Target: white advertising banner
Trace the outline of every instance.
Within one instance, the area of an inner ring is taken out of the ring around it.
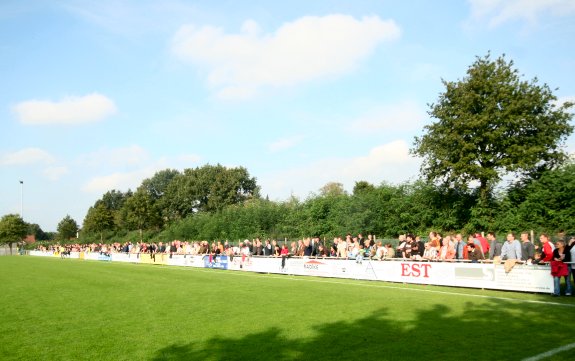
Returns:
[[[147,254],[142,255],[118,253],[110,255],[105,255],[98,253],[81,253],[73,252],[69,257],[93,260],[139,263],[154,263],[171,266],[178,266],[267,273],[339,278],[394,282],[491,289],[546,293],[553,292],[553,279],[549,272],[551,267],[517,264],[507,273],[503,264],[444,262],[421,262],[397,259],[381,261],[365,260],[359,263],[354,260],[324,259],[290,257],[286,259],[283,268],[281,257],[263,257],[221,256],[211,257],[207,255],[162,255],[153,259]],[[31,256],[57,256],[51,252],[30,251]]]
[[[470,263],[440,262],[421,262],[394,260],[384,261],[373,261],[365,260],[360,263],[350,260],[288,258],[284,268],[281,267],[281,258],[247,258],[242,264],[241,257],[235,257],[229,265],[228,269],[258,272],[310,276],[329,277],[409,283],[479,288],[549,293],[553,291],[553,280],[548,266],[516,265],[507,273],[503,265]]]

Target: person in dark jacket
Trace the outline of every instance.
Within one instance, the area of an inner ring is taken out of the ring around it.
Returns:
[[[468,243],[466,247],[467,247],[468,254],[468,258],[471,262],[472,263],[478,263],[479,261],[484,259],[484,256],[480,249],[477,248],[475,244],[471,243]]]

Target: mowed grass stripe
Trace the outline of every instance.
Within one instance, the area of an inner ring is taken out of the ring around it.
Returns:
[[[1,257],[0,262],[0,279],[3,290],[0,305],[5,312],[0,330],[5,337],[0,352],[0,359],[62,359],[156,360],[165,359],[249,360],[290,359],[420,359],[423,354],[429,359],[439,358],[448,360],[521,359],[564,345],[575,312],[570,308],[516,302],[512,300],[473,298],[426,292],[403,292],[400,285],[389,288],[362,286],[377,283],[348,280],[321,280],[317,282],[293,282],[304,278],[253,274],[245,277],[229,277],[240,272],[25,257]],[[545,296],[513,294],[513,298],[536,300]],[[471,340],[477,343],[480,353],[470,352],[467,346]],[[471,290],[487,294],[498,295],[510,293]],[[406,289],[426,287],[409,285]],[[562,353],[553,357],[561,360]]]

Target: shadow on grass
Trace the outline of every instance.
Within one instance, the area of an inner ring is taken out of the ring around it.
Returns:
[[[410,312],[410,304],[396,310],[383,308],[366,317],[350,321],[328,322],[318,321],[318,325],[314,327],[315,336],[310,338],[292,339],[284,337],[282,329],[272,328],[259,333],[245,335],[241,337],[214,337],[201,347],[193,342],[186,344],[173,344],[158,350],[152,360],[370,360],[520,360],[572,342],[564,336],[570,333],[571,323],[565,321],[573,318],[575,314],[574,308],[565,308],[565,313],[553,312],[554,316],[542,318],[542,309],[550,305],[522,304],[499,300],[492,300],[479,304],[462,302],[465,306],[465,313],[454,312],[444,305],[437,304]],[[570,359],[571,355],[556,355],[555,360]],[[397,312],[405,314],[411,312],[411,317],[395,317]]]

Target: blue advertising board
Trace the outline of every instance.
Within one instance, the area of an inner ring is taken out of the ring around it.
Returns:
[[[228,256],[224,255],[218,255],[211,257],[209,255],[205,255],[203,258],[204,262],[204,268],[226,269],[228,269]]]

